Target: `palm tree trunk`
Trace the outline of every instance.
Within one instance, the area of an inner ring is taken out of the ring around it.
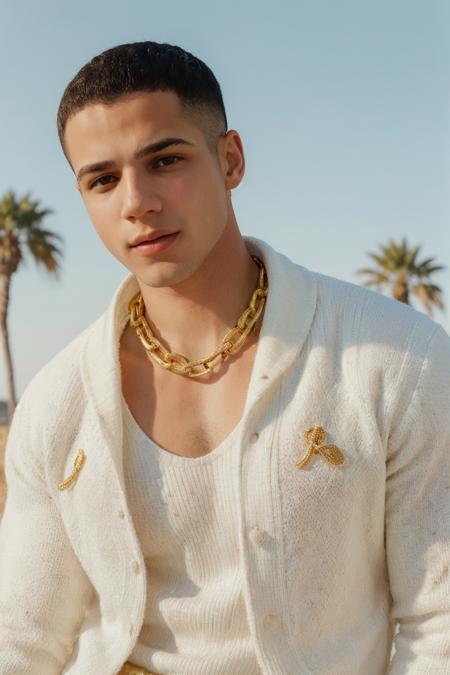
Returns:
[[[406,304],[409,304],[409,293],[408,288],[406,285],[401,287],[396,287],[393,294],[393,297],[397,300]]]
[[[6,274],[2,274],[0,278],[0,330],[7,373],[8,399],[8,410],[10,421],[17,404],[15,391],[14,376],[12,358],[9,342],[9,337],[7,321],[7,317],[9,301],[9,296],[11,277]]]
[[[392,294],[395,299],[406,304],[409,304],[409,289],[407,276],[404,270],[400,270],[395,278],[393,290]]]

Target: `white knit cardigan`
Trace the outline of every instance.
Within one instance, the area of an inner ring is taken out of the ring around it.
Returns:
[[[269,281],[269,293],[240,432],[238,460],[230,477],[239,507],[239,554],[249,626],[263,675],[418,675],[450,674],[450,339],[440,326],[412,308],[363,288],[306,270],[258,239],[246,238],[248,249],[264,257]],[[131,273],[118,288],[107,311],[34,376],[15,411],[6,450],[7,501],[0,529],[0,675],[115,675],[126,661],[138,637],[143,620],[146,583],[151,583],[127,503],[123,474],[119,336],[127,319],[127,301],[139,288]],[[327,433],[323,444],[335,444],[345,456],[343,465],[332,465],[318,451],[302,470],[295,465],[308,449],[304,432],[317,425]],[[75,482],[65,491],[57,487],[71,472],[81,447],[87,456]],[[390,666],[391,639],[397,621],[396,654]]]

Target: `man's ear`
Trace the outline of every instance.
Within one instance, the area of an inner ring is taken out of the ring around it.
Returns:
[[[226,135],[221,140],[221,155],[223,171],[224,171],[225,185],[227,189],[232,189],[238,186],[242,180],[245,170],[245,161],[242,141],[238,132],[234,130],[228,130]]]

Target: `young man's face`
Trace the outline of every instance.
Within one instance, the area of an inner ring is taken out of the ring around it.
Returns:
[[[122,97],[112,104],[92,104],[71,116],[66,124],[65,141],[67,153],[77,178],[77,185],[94,226],[107,249],[145,284],[155,287],[173,285],[187,279],[200,267],[231,221],[231,202],[227,191],[238,185],[244,173],[244,161],[241,141],[236,131],[230,131],[219,140],[217,156],[208,147],[203,131],[182,108],[175,92],[140,92]],[[174,234],[147,248],[130,246],[137,236],[159,233]],[[163,148],[149,147],[168,139],[179,139]]]

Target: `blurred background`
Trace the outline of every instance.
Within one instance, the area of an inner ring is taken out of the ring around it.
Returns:
[[[0,6],[0,69],[2,93],[0,111],[0,195],[4,224],[10,209],[28,194],[34,210],[51,209],[36,225],[63,238],[61,272],[58,279],[34,259],[43,259],[38,245],[31,251],[22,244],[23,261],[11,278],[7,320],[17,398],[36,371],[103,312],[127,270],[107,252],[90,223],[74,184],[74,177],[60,149],[55,124],[56,111],[65,86],[83,64],[100,51],[120,43],[150,39],[179,45],[204,60],[213,70],[222,88],[230,128],[238,129],[243,140],[247,167],[243,183],[232,193],[235,210],[242,233],[262,238],[305,267],[360,284],[370,279],[356,271],[369,266],[387,278],[406,269],[410,277],[410,303],[421,311],[433,311],[433,318],[449,330],[449,314],[438,309],[441,302],[450,303],[450,174],[449,3],[444,0],[376,0],[334,0],[222,3],[199,0],[158,3],[147,0],[109,3],[3,0]],[[0,401],[8,399],[7,370],[3,352],[0,356]],[[6,232],[0,215],[0,255]],[[383,291],[393,294],[389,285]],[[0,414],[6,415],[4,402]]]

